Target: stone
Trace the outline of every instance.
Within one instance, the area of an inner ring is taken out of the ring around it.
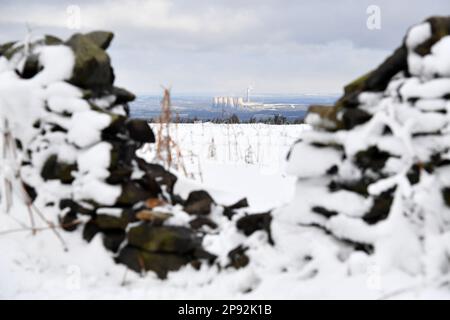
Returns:
[[[432,36],[423,43],[418,45],[414,50],[417,54],[423,56],[427,55],[431,53],[431,47],[442,38],[450,34],[450,17],[431,17],[425,21],[430,23],[432,32]]]
[[[78,226],[78,222],[77,215],[71,212],[70,212],[66,214],[58,221],[60,222],[60,226],[66,231],[71,232],[76,230]]]
[[[146,200],[153,198],[157,198],[161,193],[162,195],[162,190],[160,184],[161,183],[158,183],[154,177],[147,173],[141,178],[136,180],[135,180],[141,187],[149,193],[149,197]]]
[[[407,50],[404,44],[394,51],[394,53],[385,60],[379,67],[374,70],[366,80],[364,84],[364,91],[374,91],[378,92],[383,91],[386,89],[389,82],[395,75],[402,71],[406,71],[408,67],[407,64]]]
[[[343,118],[342,116],[343,125],[346,130],[350,130],[357,126],[366,122],[370,120],[372,116],[367,112],[361,109],[348,109],[344,111],[343,112]]]
[[[198,216],[189,222],[190,227],[196,230],[198,230],[206,226],[212,229],[217,229],[217,224],[210,219],[206,217],[202,216]]]
[[[178,177],[166,170],[161,165],[149,163],[141,158],[137,158],[136,161],[138,165],[139,169],[140,169],[157,181],[159,185],[163,185],[166,187],[166,191],[170,194],[173,194],[173,189]]]
[[[442,193],[443,199],[445,203],[449,208],[450,206],[450,187],[445,187],[444,189],[443,187]]]
[[[181,255],[192,253],[196,248],[200,246],[200,240],[192,230],[186,227],[172,226],[153,226],[147,223],[143,223],[138,226],[129,229],[127,238],[129,245],[136,247],[149,252],[183,254]]]
[[[146,121],[138,119],[132,119],[128,121],[127,120],[126,126],[128,130],[131,139],[138,142],[147,143],[154,143],[155,141],[155,137],[153,132],[149,125]]]
[[[189,195],[184,205],[184,211],[192,215],[208,215],[211,211],[211,207],[214,203],[214,201],[207,191],[200,190],[198,191],[192,191]]]
[[[153,209],[156,207],[161,206],[163,206],[167,204],[164,200],[154,197],[156,198],[150,198],[145,201],[145,204],[146,208]]]
[[[378,196],[374,198],[373,204],[371,208],[368,213],[363,216],[363,220],[367,223],[372,225],[377,223],[380,221],[384,220],[388,217],[391,207],[393,200],[393,195],[395,188],[389,190],[382,193]]]
[[[59,204],[59,208],[62,210],[69,208],[71,213],[86,215],[92,215],[96,212],[94,207],[89,208],[80,204],[76,202],[71,199],[62,199]]]
[[[250,236],[255,232],[261,230],[266,231],[269,239],[269,243],[273,245],[274,243],[271,233],[271,227],[272,216],[270,212],[265,213],[247,215],[241,218],[236,222],[236,226],[238,230],[242,231],[246,236]]]
[[[338,109],[336,107],[319,105],[312,105],[308,108],[308,112],[306,118],[312,114],[317,115],[321,120],[319,127],[332,131],[341,129],[343,126],[342,120],[338,120],[337,113]]]
[[[371,146],[366,150],[358,152],[355,156],[355,164],[359,167],[364,170],[371,169],[374,171],[380,171],[384,166],[387,160],[389,159],[390,155],[389,153],[378,149],[379,148],[375,146]]]
[[[109,46],[114,36],[115,35],[111,32],[107,31],[95,31],[84,34],[86,35],[84,36],[88,38],[99,47],[104,50],[106,50]]]
[[[91,220],[87,222],[84,226],[82,236],[85,241],[90,242],[100,231],[100,230],[97,224],[91,219]]]
[[[47,45],[59,45],[63,44],[63,42],[60,38],[50,35],[45,35],[44,38],[44,43]]]
[[[100,47],[88,36],[80,34],[74,34],[66,43],[73,51],[75,55],[75,64],[72,77],[69,82],[83,89],[89,89],[94,91],[111,90],[114,79],[114,74],[110,64],[110,59],[106,52]]]
[[[122,192],[116,202],[116,205],[123,206],[132,206],[140,201],[144,201],[149,198],[152,197],[152,193],[140,186],[137,182],[133,181],[128,181],[122,185]]]
[[[119,184],[124,181],[129,180],[133,172],[133,170],[130,166],[124,165],[122,166],[117,166],[113,169],[110,169],[110,174],[106,181],[109,184],[116,185],[114,184]]]
[[[35,54],[30,54],[32,55],[28,56],[25,62],[23,69],[21,73],[19,73],[19,76],[24,79],[30,79],[32,78],[43,69],[39,64],[39,56]]]
[[[115,253],[117,253],[121,245],[125,239],[126,237],[126,232],[123,230],[117,229],[119,230],[111,230],[103,231],[102,239],[104,247],[107,249]]]
[[[162,212],[158,212],[144,209],[136,213],[136,219],[149,222],[153,225],[160,226],[168,219],[173,216],[172,215],[172,214]]]
[[[1,45],[0,46],[0,56],[6,55],[4,54],[14,46],[16,42],[8,42],[6,43],[5,43]]]
[[[319,206],[316,206],[312,208],[312,211],[323,216],[327,218],[338,215],[338,212],[337,212],[333,210],[329,210],[323,207]]]
[[[247,247],[239,246],[229,252],[228,255],[229,261],[230,261],[227,267],[232,267],[236,269],[240,269],[245,267],[249,264],[250,260],[246,253],[245,253],[248,249]]]
[[[123,215],[120,217],[113,216],[105,214],[97,214],[97,215],[94,220],[100,230],[107,230],[124,229],[127,227],[128,221],[127,217]]]
[[[77,164],[70,164],[58,162],[58,158],[57,155],[51,155],[45,162],[41,171],[41,176],[45,181],[50,180],[60,180],[64,184],[71,184],[74,180],[74,178],[71,173],[77,170]]]
[[[328,187],[331,192],[335,192],[337,191],[344,190],[357,193],[361,195],[366,197],[369,195],[368,192],[368,186],[374,182],[374,180],[366,177],[357,180],[345,181],[331,181]]]
[[[132,93],[125,89],[118,87],[113,87],[112,92],[112,94],[116,97],[115,104],[124,104],[135,100],[136,96]]]
[[[236,214],[236,212],[235,210],[248,207],[249,205],[247,199],[248,198],[243,198],[234,204],[230,206],[225,206],[224,209],[223,214],[230,219]]]
[[[178,254],[156,253],[144,251],[128,245],[121,249],[116,259],[117,263],[125,264],[128,268],[142,274],[145,271],[154,271],[160,279],[166,279],[169,271],[176,271],[187,264],[192,260],[189,257],[177,255]]]

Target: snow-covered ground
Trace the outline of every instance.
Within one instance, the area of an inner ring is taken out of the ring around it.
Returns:
[[[195,124],[182,124],[172,127],[172,135],[182,152],[182,163],[186,169],[189,184],[197,184],[208,190],[217,202],[223,204],[231,204],[244,197],[248,199],[252,210],[261,211],[275,208],[291,200],[294,190],[295,178],[284,173],[286,154],[301,132],[310,129],[308,125],[285,125],[281,126],[261,124],[224,124],[199,123]],[[153,159],[155,145],[148,145],[142,149],[141,156],[150,161]],[[176,192],[185,198],[188,188],[184,191],[183,184],[185,174],[180,170],[181,181],[176,185]],[[153,132],[158,132],[159,125],[152,123]]]
[[[216,299],[224,298],[237,299],[318,299],[341,298],[367,299],[390,298],[450,298],[450,292],[430,288],[424,279],[410,276],[404,273],[393,273],[382,275],[375,264],[363,253],[353,253],[349,269],[331,262],[325,254],[312,262],[306,259],[308,250],[317,245],[328,245],[331,251],[336,244],[316,230],[304,228],[291,224],[288,217],[274,219],[272,226],[275,247],[266,244],[260,233],[255,233],[245,241],[251,249],[249,266],[240,270],[228,269],[219,272],[215,267],[203,267],[198,272],[189,266],[177,272],[170,273],[168,280],[160,280],[151,272],[142,277],[113,262],[98,236],[89,244],[83,241],[79,231],[61,233],[70,251],[64,252],[60,243],[50,230],[42,230],[35,235],[22,231],[2,233],[7,230],[21,229],[21,224],[28,222],[27,210],[16,200],[14,210],[8,215],[0,213],[0,298],[17,299],[25,298],[40,299],[54,298],[59,299]],[[184,124],[173,128],[174,138],[181,149],[186,170],[194,179],[185,177],[180,172],[175,191],[184,197],[192,190],[205,187],[219,204],[229,204],[246,196],[250,204],[249,212],[258,212],[283,206],[291,200],[295,190],[295,178],[284,175],[285,156],[300,132],[309,128],[301,125],[275,126],[259,124],[247,124],[235,125],[200,123],[196,124]],[[220,240],[229,240],[232,233],[222,229],[223,237],[212,238],[207,247],[228,246]],[[316,276],[314,267],[318,263],[325,266],[326,273]],[[146,148],[141,152],[143,157],[151,158],[153,150]],[[151,125],[157,133],[157,125]],[[275,210],[273,214],[277,215],[281,211]]]

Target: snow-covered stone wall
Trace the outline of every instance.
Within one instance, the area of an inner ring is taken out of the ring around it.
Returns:
[[[2,181],[1,201],[4,211],[9,211],[14,202],[22,202],[30,211],[29,230],[36,231],[45,221],[52,228],[78,232],[87,242],[100,235],[105,245],[117,263],[122,263],[137,272],[152,270],[161,278],[185,265],[199,267],[203,263],[213,264],[217,257],[203,248],[203,239],[206,233],[214,233],[218,226],[211,215],[212,211],[218,212],[218,220],[234,226],[235,232],[249,235],[257,230],[268,229],[270,225],[269,213],[258,216],[242,216],[239,225],[231,221],[237,210],[248,205],[245,199],[230,207],[218,206],[206,191],[193,190],[185,200],[173,192],[177,177],[160,165],[146,161],[135,154],[145,143],[155,143],[154,133],[145,121],[129,118],[128,104],[135,96],[126,90],[114,86],[114,74],[110,59],[106,51],[113,37],[111,32],[97,31],[85,34],[76,34],[66,41],[50,36],[35,40],[8,43],[0,46],[0,113],[3,154],[0,173]],[[223,264],[238,267],[248,263],[243,249],[236,246],[231,253],[225,251]],[[263,222],[254,227],[253,220]]]
[[[394,269],[435,278],[449,272],[450,266],[450,17],[433,17],[409,29],[401,46],[377,68],[345,87],[345,95],[332,107],[312,106],[305,121],[314,126],[314,130],[303,133],[288,155],[288,172],[298,177],[296,198],[282,213],[293,223],[316,228],[324,235],[335,240],[352,253],[343,254],[337,259],[351,264],[355,251],[373,259],[383,272]]]

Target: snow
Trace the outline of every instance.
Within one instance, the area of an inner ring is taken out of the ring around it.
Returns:
[[[448,52],[450,52],[450,36],[445,36],[432,46],[431,50],[431,54],[426,56],[423,60],[424,68],[426,70],[426,74],[431,77],[437,75],[446,77],[450,77],[450,61],[448,58]]]
[[[412,27],[409,31],[406,38],[406,44],[408,48],[414,48],[421,44],[431,37],[432,34],[431,27],[430,23],[426,22],[425,23],[419,24]]]
[[[120,186],[112,186],[103,182],[110,174],[108,170],[111,160],[111,155],[112,145],[106,142],[100,142],[87,150],[82,152],[78,155],[77,162],[79,171],[74,182],[73,181],[75,199],[80,200],[86,200],[91,199],[100,204],[109,205],[113,205],[118,197],[120,196],[122,190]]]
[[[410,29],[407,35],[406,40],[406,44],[408,51],[408,62],[409,72],[414,75],[418,75],[423,73],[423,58],[413,50],[418,46],[430,38],[432,34],[431,25],[427,22],[415,26]]]
[[[66,46],[46,46],[34,48],[44,69],[31,80],[20,79],[13,69],[23,67],[24,59],[20,54],[9,62],[0,57],[0,118],[7,119],[14,136],[25,142],[34,153],[29,165],[17,170],[18,159],[1,159],[1,178],[12,179],[19,173],[23,180],[40,191],[34,204],[45,217],[35,223],[40,230],[34,236],[31,232],[26,199],[15,192],[12,210],[0,213],[0,298],[17,299],[46,299],[50,298],[89,299],[212,299],[219,298],[248,299],[354,298],[358,299],[450,297],[447,287],[450,250],[450,212],[441,195],[442,188],[450,185],[450,169],[441,166],[431,173],[422,170],[419,183],[412,185],[406,177],[411,165],[420,161],[426,163],[437,152],[449,157],[449,103],[443,97],[449,93],[448,65],[449,40],[445,37],[434,45],[429,56],[421,57],[413,50],[432,35],[429,22],[411,28],[406,39],[410,75],[398,74],[384,93],[359,95],[360,107],[374,115],[370,120],[351,131],[332,132],[311,130],[311,126],[332,125],[313,115],[308,116],[307,125],[274,126],[259,124],[189,124],[172,126],[173,139],[180,146],[186,175],[179,169],[175,192],[185,198],[192,190],[207,189],[218,204],[229,205],[244,197],[248,198],[250,207],[238,210],[231,220],[223,216],[221,207],[213,205],[211,219],[218,224],[218,229],[207,233],[203,240],[203,248],[217,255],[219,264],[225,266],[228,261],[228,252],[240,245],[248,249],[249,265],[239,270],[203,265],[199,271],[188,265],[176,272],[170,272],[167,280],[160,280],[151,271],[143,277],[114,262],[112,254],[105,250],[99,234],[89,244],[82,239],[81,228],[71,233],[58,230],[67,246],[67,252],[43,219],[56,223],[60,212],[57,207],[47,207],[48,203],[70,198],[88,203],[92,200],[104,206],[97,213],[119,217],[122,210],[110,208],[122,192],[121,187],[105,184],[111,159],[112,144],[101,142],[101,132],[112,123],[110,114],[91,110],[90,102],[101,108],[109,108],[114,100],[109,96],[86,101],[81,90],[65,82],[71,76],[74,60],[73,53]],[[336,167],[338,180],[351,182],[361,178],[362,172],[353,163],[354,155],[373,146],[390,153],[381,177],[368,187],[368,197],[345,190],[330,192],[330,169]],[[49,155],[57,155],[57,160],[79,166],[72,185],[64,185],[58,180],[43,182],[39,172]],[[236,227],[235,221],[248,213],[259,213],[272,210],[271,230],[275,245],[269,245],[267,233],[258,230],[246,238]],[[360,219],[373,204],[373,197],[395,186],[394,199],[387,219],[372,226]],[[31,124],[43,119],[56,124],[67,130],[67,135],[49,131],[45,138],[37,136]],[[173,216],[165,222],[173,225],[187,225],[191,218],[179,205],[170,211]],[[156,146],[146,144],[138,153],[145,159],[153,160]],[[353,250],[348,241],[374,246],[374,254]],[[338,214],[328,218],[311,210],[318,206]],[[156,133],[159,125],[149,124]],[[393,134],[384,134],[386,126]],[[44,110],[46,104],[54,113]],[[419,99],[414,104],[409,98]]]
[[[289,161],[286,172],[289,174],[304,178],[313,176],[324,175],[332,167],[340,162],[342,154],[337,150],[326,148],[316,148],[306,143],[298,143],[291,149]]]
[[[75,61],[74,55],[71,49],[64,45],[54,45],[52,46],[43,46],[38,48],[36,53],[39,54],[39,63],[44,69],[29,81],[42,85],[47,85],[59,80],[68,80],[71,76]]]
[[[423,84],[418,78],[413,78],[413,79],[406,81],[400,90],[401,95],[406,99],[413,98],[423,98],[427,99],[440,98],[450,93],[450,79],[446,78],[441,78],[428,81]]]
[[[101,135],[101,131],[106,128],[111,122],[111,117],[106,114],[101,114],[94,111],[89,110],[85,111],[76,113],[71,117],[69,126],[68,137],[69,141],[72,142],[79,147],[87,147],[96,143],[100,141]]]
[[[98,235],[90,244],[83,241],[79,231],[62,234],[70,250],[65,253],[50,231],[43,231],[34,236],[27,232],[19,232],[1,236],[0,250],[7,253],[0,256],[0,281],[2,288],[0,296],[9,298],[130,299],[214,299],[221,298],[244,299],[283,299],[316,298],[323,299],[342,298],[375,299],[400,288],[419,284],[418,279],[406,274],[373,274],[374,257],[354,255],[348,267],[339,262],[338,256],[347,254],[343,248],[319,230],[298,226],[294,221],[300,222],[301,215],[288,215],[280,210],[275,210],[272,231],[276,246],[269,246],[266,233],[257,232],[247,238],[236,230],[235,225],[215,210],[211,217],[220,225],[220,231],[206,236],[203,243],[206,249],[219,255],[219,261],[227,261],[226,253],[240,243],[249,247],[250,266],[240,270],[209,268],[203,266],[198,272],[190,266],[169,274],[168,280],[162,281],[151,273],[142,278],[132,272],[127,271],[125,285],[121,285],[126,269],[114,263]],[[296,182],[294,178],[284,175],[283,158],[301,130],[301,126],[278,126],[258,125],[260,130],[258,139],[254,125],[234,125],[230,132],[240,132],[246,137],[260,141],[259,161],[255,155],[254,163],[245,163],[245,157],[228,150],[228,137],[220,133],[228,131],[225,125],[197,124],[193,125],[178,125],[178,138],[187,154],[191,151],[198,152],[204,179],[202,183],[198,177],[195,181],[181,175],[175,189],[185,197],[190,190],[196,190],[205,185],[219,203],[229,204],[247,195],[251,206],[233,219],[239,218],[244,212],[258,212],[282,206],[292,199]],[[349,216],[357,213],[355,208],[366,205],[365,200],[343,191],[334,195],[336,209],[347,208]],[[106,154],[109,149],[108,144],[95,145],[91,154],[104,154],[96,160],[92,159],[92,167],[101,167],[107,163]],[[317,194],[318,189],[299,190],[305,200],[313,201],[327,195]],[[9,215],[0,214],[0,220],[5,229],[17,228],[16,223]],[[209,146],[204,141],[210,141],[214,135],[216,143],[216,159],[208,157]],[[78,157],[79,165],[89,172],[89,152]],[[425,287],[416,297],[425,299],[435,292]],[[181,211],[175,214],[182,224],[187,222],[186,214]],[[99,212],[120,215],[109,208],[104,208]],[[99,189],[89,190],[89,195],[100,195]],[[372,276],[379,280],[379,286],[372,285]],[[16,218],[26,221],[25,211]],[[268,164],[279,157],[278,164],[270,166]],[[237,151],[247,147],[238,143]],[[14,214],[23,210],[19,207],[14,210]],[[307,256],[315,256],[314,260],[309,260]],[[297,214],[303,207],[297,206]]]
[[[78,166],[79,172],[83,174],[90,174],[100,179],[109,177],[109,173],[107,170],[110,165],[111,157],[111,153],[112,147],[110,143],[104,142],[100,142],[91,148],[85,151],[81,152],[78,156],[77,162]]]
[[[52,110],[59,113],[67,113],[72,114],[73,112],[86,111],[90,109],[89,104],[85,100],[76,98],[72,98],[57,96],[52,96],[48,101],[48,107]]]

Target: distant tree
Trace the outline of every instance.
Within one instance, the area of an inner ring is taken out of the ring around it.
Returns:
[[[240,121],[239,117],[235,114],[234,114],[228,119],[228,123],[233,124],[239,124],[240,122]]]

